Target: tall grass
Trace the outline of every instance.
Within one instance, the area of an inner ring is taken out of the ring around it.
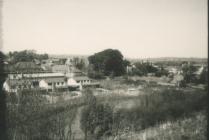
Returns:
[[[43,139],[47,140],[66,139],[66,138],[70,139],[71,135],[71,125],[76,113],[79,102],[73,103],[66,102],[58,104],[46,104],[46,99],[42,96],[36,91],[23,91],[17,96],[7,94],[7,123],[8,133],[9,139],[22,140],[28,140]]]
[[[188,117],[180,119],[174,122],[168,122],[158,125],[149,128],[139,132],[130,131],[128,132],[124,135],[120,137],[121,140],[125,140],[129,139],[134,140],[205,140],[207,139],[206,135],[207,131],[207,124],[206,115],[204,111],[202,112],[200,112],[192,114]]]
[[[139,97],[140,99],[140,106],[137,106],[130,109],[121,109],[116,112],[114,117],[117,121],[114,123],[120,123],[121,128],[130,127],[134,127],[134,130],[141,130],[157,124],[162,123],[168,121],[175,121],[180,118],[182,117],[189,116],[191,113],[203,110],[206,110],[207,104],[207,97],[206,99],[207,94],[203,91],[201,91],[198,93],[190,93],[188,94],[178,90],[172,90],[165,89],[162,91],[160,91],[146,94]]]

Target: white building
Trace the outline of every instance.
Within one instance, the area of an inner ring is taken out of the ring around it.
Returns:
[[[27,89],[39,88],[46,89],[50,89],[50,86],[47,86],[47,85],[51,79],[56,79],[53,83],[58,79],[57,84],[59,88],[58,82],[59,84],[61,79],[62,82],[60,83],[62,83],[65,77],[64,78],[64,74],[58,73],[35,73],[33,74],[9,74],[6,81],[4,82],[3,87],[5,91],[10,92],[17,92],[18,90]],[[45,81],[45,85],[44,83]],[[56,84],[55,85],[56,87]]]
[[[18,79],[29,78],[32,79],[30,78],[35,79],[41,79],[45,78],[58,77],[64,77],[64,74],[60,73],[33,73],[31,74],[10,74],[8,75],[8,79]]]
[[[75,80],[75,79],[71,77],[71,78],[68,79],[67,84],[69,87],[75,88],[79,88],[79,90],[82,90],[82,85]]]
[[[53,91],[62,89],[63,90],[67,90],[68,86],[64,78],[54,77],[55,78],[50,78],[42,79],[39,83],[39,87],[48,91]]]
[[[36,81],[27,80],[17,79],[19,80],[15,79],[11,79],[13,80],[7,79],[3,84],[3,89],[8,92],[17,92],[18,90],[29,89],[38,88],[38,82]]]
[[[11,74],[9,75],[7,80],[5,81],[3,86],[4,90],[8,91],[9,92],[17,92],[18,90],[27,89],[37,88],[42,90],[51,91],[58,91],[77,90],[82,90],[83,87],[89,86],[93,86],[98,87],[99,85],[99,83],[93,82],[94,81],[86,76],[80,76],[70,75],[69,77],[62,73],[36,73],[34,74]],[[75,71],[78,73],[80,73],[80,71]]]
[[[68,79],[68,86],[79,86],[79,88],[81,91],[83,87],[99,87],[99,83],[97,82],[95,82],[91,79],[86,76],[79,76],[75,77],[72,77]]]

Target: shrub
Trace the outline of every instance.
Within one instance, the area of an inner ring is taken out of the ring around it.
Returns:
[[[81,128],[85,134],[85,138],[86,140],[89,134],[92,136],[91,139],[100,139],[102,136],[111,134],[111,128],[113,119],[112,116],[112,108],[107,104],[99,104],[96,100],[91,91],[89,89],[86,91],[85,100],[87,104],[87,106],[82,110],[81,117],[81,121],[80,119],[81,124]]]

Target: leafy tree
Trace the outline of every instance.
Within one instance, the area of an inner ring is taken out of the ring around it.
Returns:
[[[119,76],[125,73],[125,68],[123,58],[123,56],[120,51],[111,49],[107,49],[101,52],[100,52],[88,57],[89,63],[93,65],[93,67],[94,71],[103,73],[104,75],[108,76],[113,73],[114,73],[114,76]]]
[[[131,62],[130,64],[130,60],[129,62],[126,58],[123,62],[124,67],[130,66]]]
[[[197,67],[193,66],[194,65],[185,64],[182,68],[184,79],[186,83],[192,83],[197,81],[197,79],[195,75],[196,70],[197,72]]]
[[[84,59],[77,57],[75,57],[73,61],[76,68],[79,68],[77,69],[82,70],[85,66],[85,64]]]
[[[157,73],[159,71],[156,67],[152,66],[152,64],[148,62],[145,63],[137,62],[134,64],[136,67],[133,71],[133,73],[140,76],[147,75],[149,73]]]
[[[46,54],[42,54],[38,55],[37,53],[36,58],[40,60],[45,60],[49,58],[48,54],[44,53]]]
[[[20,52],[15,51],[13,52],[9,52],[8,56],[12,64],[14,63],[21,62],[30,62],[34,61],[34,59],[42,60],[47,59],[48,59],[49,55],[48,57],[48,54],[38,54],[33,50],[25,50],[23,51],[18,51]]]
[[[169,73],[168,72],[165,68],[164,70],[164,67],[161,66],[159,70],[158,68],[158,71],[154,74],[159,77],[165,75],[163,76],[168,76]]]

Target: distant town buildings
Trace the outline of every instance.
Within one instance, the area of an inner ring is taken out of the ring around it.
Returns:
[[[50,59],[43,62],[36,61],[35,63],[33,62],[19,63],[15,64],[17,65],[19,69],[24,69],[24,71],[20,71],[16,73],[14,72],[9,73],[7,79],[4,83],[3,87],[5,91],[10,92],[17,92],[18,90],[31,89],[37,89],[44,90],[48,92],[59,91],[64,91],[81,90],[84,88],[82,87],[94,86],[98,87],[99,83],[94,81],[86,76],[82,71],[77,69],[73,64],[73,59],[68,59],[60,61],[60,59]],[[26,72],[24,72],[28,69],[30,69],[30,71]],[[42,71],[37,71],[37,69],[40,70],[40,67]],[[41,66],[37,66],[41,64]]]
[[[75,59],[71,58],[50,58],[45,60],[40,60],[36,59],[32,62],[18,62],[14,64],[10,64],[9,65],[7,61],[5,65],[5,70],[8,75],[6,80],[3,85],[4,90],[8,92],[18,92],[18,90],[31,89],[37,89],[44,90],[48,92],[59,91],[64,91],[81,90],[86,87],[99,87],[100,85],[98,82],[88,77],[87,74],[80,70],[75,67]],[[167,78],[173,80],[166,80],[166,82],[161,82],[161,84],[166,85],[174,85],[179,86],[181,82],[184,78],[183,74],[182,67],[186,65],[192,65],[189,63],[185,63],[181,65],[167,65],[163,66],[168,72]],[[204,69],[208,69],[205,65],[195,64],[194,66],[199,69],[194,73],[198,77],[202,73]],[[126,73],[131,74],[137,67],[132,63],[126,67]],[[154,68],[160,69],[161,65],[153,64],[155,63],[150,63]],[[155,73],[148,73],[147,76],[151,77],[155,76]],[[142,60],[141,64],[145,63]],[[148,63],[150,62],[145,62]]]

